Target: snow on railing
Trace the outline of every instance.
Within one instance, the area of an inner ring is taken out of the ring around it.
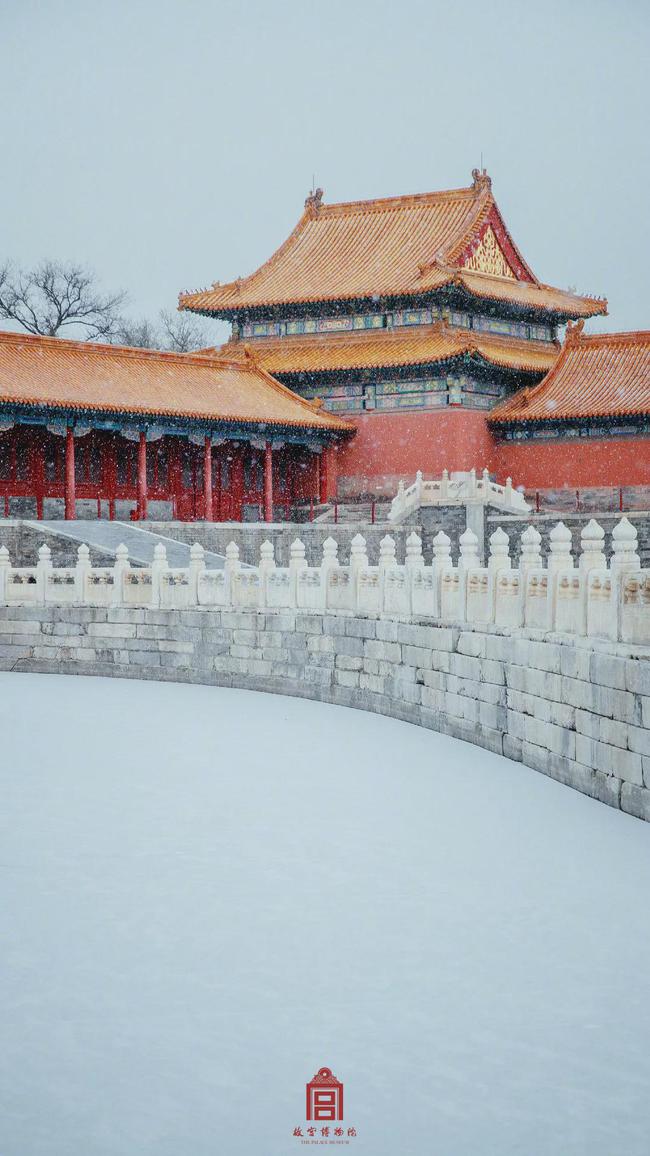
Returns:
[[[480,565],[477,536],[468,528],[459,538],[459,558],[453,562],[451,540],[442,530],[434,536],[432,563],[425,564],[420,536],[413,532],[407,537],[405,564],[396,562],[395,540],[387,534],[381,541],[377,565],[370,564],[364,537],[353,537],[348,565],[340,563],[337,542],[330,537],[323,543],[321,564],[309,566],[304,545],[298,538],[291,544],[289,566],[277,567],[272,541],[262,543],[258,566],[243,566],[235,542],[228,545],[222,570],[206,569],[203,547],[193,544],[188,568],[170,568],[164,545],[156,545],[151,567],[131,567],[125,546],[119,546],[113,567],[92,567],[88,547],[80,545],[75,567],[54,568],[48,546],[40,546],[36,567],[12,568],[6,547],[0,547],[0,605],[76,604],[103,607],[187,608],[194,607],[280,611],[286,609],[351,614],[396,616],[402,619],[435,619],[444,623],[492,624],[504,628],[526,627],[544,632],[556,631],[629,643],[650,644],[650,570],[640,569],[636,528],[624,516],[613,530],[610,568],[603,550],[605,531],[593,519],[582,528],[580,553],[576,566],[571,551],[571,532],[561,521],[550,532],[550,552],[545,564],[541,555],[541,536],[532,524],[521,535],[519,565],[513,569],[509,537],[500,526],[491,536],[488,566]]]
[[[507,478],[504,486],[492,481],[486,468],[479,478],[475,469],[451,476],[445,468],[440,479],[424,480],[422,472],[417,472],[415,482],[407,488],[400,480],[397,494],[392,501],[388,518],[391,523],[398,523],[421,507],[444,505],[457,505],[469,502],[479,502],[509,512],[527,512],[530,508],[521,492],[513,488],[511,478]]]

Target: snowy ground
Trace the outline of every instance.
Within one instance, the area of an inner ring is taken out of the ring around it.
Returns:
[[[3,947],[0,1156],[284,1156],[307,1150],[292,1133],[298,1124],[305,1134],[304,1084],[324,1064],[345,1082],[345,1126],[358,1130],[344,1151],[377,1156],[643,1156],[650,1150],[650,828],[517,765],[464,744],[392,720],[303,701],[205,687],[2,673],[0,680]]]

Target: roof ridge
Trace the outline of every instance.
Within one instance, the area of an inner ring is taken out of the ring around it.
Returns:
[[[0,344],[24,343],[62,349],[71,352],[85,353],[89,352],[104,356],[129,356],[133,359],[158,359],[183,363],[202,364],[216,361],[220,364],[226,364],[226,359],[216,354],[212,356],[195,351],[187,352],[172,350],[160,350],[152,348],[135,346],[126,346],[104,342],[86,341],[52,335],[31,334],[27,332],[0,330]],[[240,362],[230,361],[231,366]]]
[[[313,405],[306,399],[297,394],[274,377],[258,363],[249,347],[245,346],[243,360],[220,362],[240,369],[243,363],[260,376],[279,393],[290,398],[312,414],[321,408],[320,404],[317,406]],[[345,425],[351,424],[342,419]],[[201,357],[201,361],[210,360]]]
[[[478,192],[474,186],[464,186],[459,188],[390,196],[329,203],[322,202],[318,209],[317,216],[351,215],[357,213],[384,211],[397,211],[403,208],[415,207],[419,205],[433,204],[439,201],[450,199],[467,199],[476,200]]]
[[[621,344],[628,343],[630,344],[646,342],[650,343],[650,330],[632,330],[630,331],[622,331],[595,333],[586,333],[582,332],[577,335],[577,340],[575,344],[583,345],[587,343],[614,343]]]

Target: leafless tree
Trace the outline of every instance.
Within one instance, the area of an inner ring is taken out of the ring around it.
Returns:
[[[155,324],[146,318],[135,320],[127,318],[119,318],[114,333],[110,335],[110,341],[117,344],[134,347],[154,349],[161,349],[161,335]]]
[[[134,320],[127,318],[120,319],[110,340],[125,345],[186,353],[209,346],[213,336],[203,325],[200,320],[190,315],[160,310],[157,323],[145,318]]]
[[[119,312],[126,300],[126,293],[104,294],[99,290],[96,277],[88,268],[72,263],[45,260],[30,270],[22,270],[9,264],[0,269],[0,318],[16,322],[30,333],[54,337],[68,326],[80,326],[88,340],[109,338],[115,331],[119,317]]]
[[[171,312],[162,309],[159,316],[162,330],[165,349],[181,352],[190,352],[207,347],[214,342],[214,337],[206,328],[202,320],[187,312]]]

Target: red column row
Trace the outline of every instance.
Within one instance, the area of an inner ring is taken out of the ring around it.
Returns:
[[[154,486],[155,497],[166,500],[174,499],[176,517],[203,517],[212,521],[215,515],[239,518],[242,504],[248,501],[253,504],[261,498],[264,521],[272,522],[277,497],[288,507],[293,500],[305,501],[316,495],[321,502],[330,501],[335,472],[332,469],[332,450],[325,448],[321,455],[310,455],[296,447],[285,446],[278,456],[270,440],[265,441],[261,482],[253,482],[253,489],[247,491],[245,481],[245,454],[241,446],[234,445],[225,456],[229,464],[227,488],[221,491],[221,453],[214,461],[217,463],[217,510],[215,512],[213,451],[210,437],[204,437],[202,478],[197,501],[196,478],[194,478],[194,499],[190,504],[185,499],[192,496],[182,478],[179,455],[167,449],[164,457],[164,482],[159,481],[158,457],[149,463],[146,431],[139,431],[134,476],[127,470],[119,449],[113,443],[114,435],[106,435],[110,444],[98,433],[90,449],[85,445],[80,463],[75,461],[75,433],[72,424],[66,428],[61,478],[64,484],[64,517],[69,520],[76,517],[77,490],[81,486],[81,497],[88,498],[88,484],[94,485],[92,496],[97,498],[98,505],[103,499],[109,502],[110,517],[115,515],[115,497],[126,498],[129,485],[135,482],[136,516],[139,521],[147,518],[149,481]],[[7,481],[18,481],[17,495],[23,496],[29,483],[35,488],[38,516],[43,517],[43,494],[55,495],[51,458],[50,471],[46,477],[43,435],[38,429],[22,434],[23,442],[17,443],[12,435],[8,456],[5,450],[5,472],[2,473],[2,447],[0,446],[0,492],[4,490],[7,505]],[[91,452],[99,455],[97,460],[102,460],[101,472],[91,482],[87,476]],[[22,472],[19,469],[16,445],[22,445],[21,454],[30,454],[23,462]],[[273,488],[280,482],[280,494],[276,496]],[[25,460],[32,462],[25,475]],[[14,462],[7,474],[7,462]],[[123,475],[118,485],[118,469]],[[78,480],[81,465],[83,478]]]

